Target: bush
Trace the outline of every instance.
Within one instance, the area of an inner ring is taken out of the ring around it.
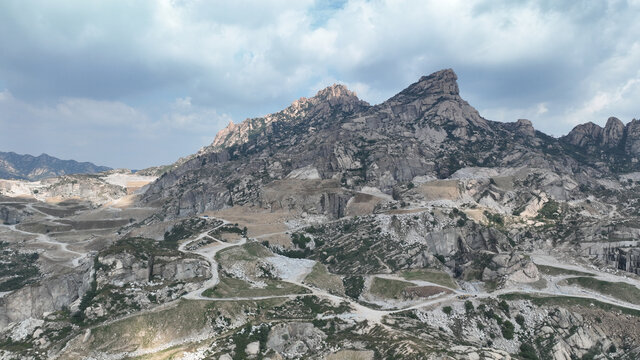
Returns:
[[[474,313],[474,306],[472,302],[468,300],[466,301],[465,302],[465,310],[467,314],[470,314]]]
[[[490,224],[496,224],[494,225],[504,226],[504,221],[503,217],[499,214],[494,214],[487,211],[483,211],[485,212],[483,213],[488,220]]]
[[[293,235],[292,233],[292,243],[296,245],[297,247],[301,249],[305,249],[307,245],[311,240],[312,239],[308,237],[303,234],[294,233]]]
[[[530,344],[526,343],[522,343],[520,347],[520,351],[519,355],[522,359],[527,360],[539,360],[535,348]]]
[[[538,218],[554,219],[558,219],[559,217],[559,203],[553,200],[549,200],[548,202],[544,204],[542,208],[538,211]]]
[[[452,307],[450,306],[444,306],[442,309],[442,310],[445,314],[450,315],[452,312]]]
[[[509,320],[505,320],[502,324],[501,328],[503,336],[505,339],[509,340],[513,339],[514,335],[514,326]]]
[[[524,328],[525,326],[525,319],[523,315],[519,314],[515,317],[516,322],[522,327]]]
[[[343,278],[343,284],[345,288],[345,294],[350,297],[356,299],[359,297],[364,287],[364,278],[361,276],[351,276]]]
[[[501,310],[508,316],[510,316],[510,309],[508,304],[505,300],[501,300],[498,305]]]

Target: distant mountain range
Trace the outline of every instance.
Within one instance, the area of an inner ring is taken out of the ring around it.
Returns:
[[[89,162],[78,162],[74,160],[63,160],[44,154],[37,156],[17,154],[13,152],[0,152],[0,178],[5,179],[39,180],[47,178],[70,174],[87,173],[95,173],[110,170],[111,168],[103,166],[99,166]]]

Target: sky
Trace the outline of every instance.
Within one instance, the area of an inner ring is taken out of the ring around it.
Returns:
[[[457,72],[461,95],[487,119],[510,122],[522,118],[530,119],[536,129],[559,137],[578,124],[591,121],[603,125],[610,115],[627,122],[640,115],[640,0],[617,1],[543,0],[415,0],[341,0],[323,1],[301,0],[211,1],[189,0],[63,0],[2,0],[0,4],[0,151],[49,155],[113,167],[138,169],[170,163],[211,143],[216,133],[230,123],[279,111],[298,98],[313,96],[319,89],[341,82],[371,104],[381,103],[423,76],[447,67]]]

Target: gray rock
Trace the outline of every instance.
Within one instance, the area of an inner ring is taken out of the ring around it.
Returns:
[[[49,313],[57,311],[69,306],[74,302],[83,296],[85,292],[89,289],[91,277],[91,267],[89,263],[85,263],[75,269],[71,272],[53,277],[39,283],[29,285],[15,291],[1,298],[0,299],[0,328],[6,327],[9,323],[21,321],[28,318],[41,318],[44,313]]]
[[[276,351],[286,358],[299,358],[310,352],[314,352],[320,349],[326,336],[321,330],[317,329],[310,323],[294,323],[283,323],[275,325],[269,332],[267,343],[267,347]]]

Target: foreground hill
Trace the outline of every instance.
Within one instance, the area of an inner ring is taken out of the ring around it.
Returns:
[[[74,160],[63,160],[44,154],[35,157],[31,155],[23,155],[12,152],[0,152],[0,179],[7,179],[37,180],[64,175],[77,174],[87,174],[100,172],[110,170],[110,167],[98,166],[89,162],[78,162]]]

